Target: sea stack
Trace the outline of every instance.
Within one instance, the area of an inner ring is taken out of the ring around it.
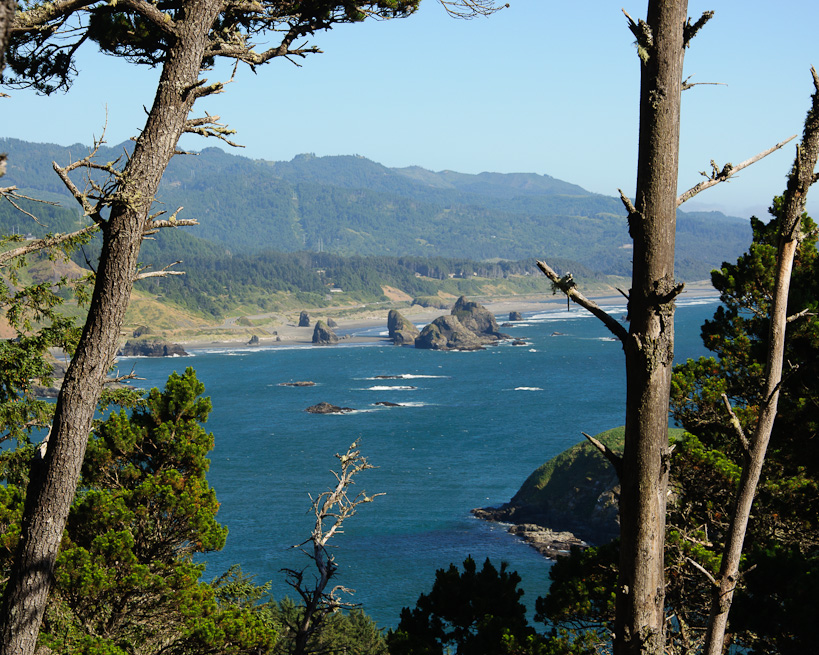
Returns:
[[[406,319],[399,311],[393,309],[388,313],[387,323],[389,338],[393,340],[394,345],[414,345],[416,339],[420,334],[420,332],[413,323]]]
[[[330,329],[324,321],[320,320],[316,322],[312,338],[312,344],[327,345],[337,343],[339,339],[335,333]]]

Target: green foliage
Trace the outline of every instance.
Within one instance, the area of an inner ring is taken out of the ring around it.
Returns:
[[[387,645],[383,630],[379,628],[371,618],[360,609],[353,609],[348,612],[336,612],[324,618],[319,629],[311,637],[308,644],[308,653],[346,653],[350,655],[388,655]],[[280,636],[274,651],[275,655],[290,655],[295,650],[295,635],[286,627],[299,624],[305,608],[297,606],[289,597],[277,603],[273,603],[269,606],[272,615],[280,627]]]
[[[502,653],[505,645],[513,638],[515,644],[525,644],[534,633],[525,616],[526,610],[520,599],[524,591],[517,588],[521,578],[514,572],[508,571],[506,563],[502,563],[498,571],[487,558],[480,572],[471,556],[463,562],[463,573],[453,564],[447,569],[438,569],[431,592],[420,596],[414,609],[404,608],[397,629],[387,635],[391,655],[430,654],[442,654],[453,646],[457,655],[476,655]]]
[[[55,571],[55,582],[41,633],[42,642],[57,652],[96,653],[266,653],[275,645],[277,629],[269,610],[258,603],[267,593],[234,569],[211,585],[199,581],[205,566],[193,562],[192,555],[222,548],[227,531],[214,518],[219,505],[205,478],[214,437],[202,428],[211,408],[209,399],[202,397],[203,387],[190,367],[183,375],[171,374],[164,390],[153,389],[129,412],[120,409],[95,425],[83,465],[81,481],[69,517]],[[31,462],[30,450],[4,453],[0,459],[6,483],[0,496],[0,520],[12,528],[4,533],[0,555],[5,568],[13,548],[24,495],[25,469]]]
[[[575,185],[544,176],[526,175],[435,173],[421,169],[390,169],[360,157],[297,157],[291,162],[254,161],[208,147],[196,158],[174,158],[164,175],[159,200],[167,207],[185,206],[184,216],[200,220],[196,235],[230,251],[234,257],[259,253],[276,237],[276,247],[284,252],[321,251],[347,256],[442,257],[469,260],[531,260],[543,257],[579,278],[594,274],[630,275],[631,252],[625,214],[619,199],[592,194]],[[740,254],[750,241],[746,226],[718,214],[678,213],[676,276],[681,279],[703,279],[720,260]],[[37,188],[60,194],[49,162],[66,160],[65,150],[8,139],[2,145],[11,154],[9,176],[20,188]],[[122,147],[101,150],[100,158],[111,161],[121,154]],[[187,269],[193,264],[192,258],[171,255],[158,262],[162,265],[183,257]],[[430,291],[406,291],[412,295],[430,295]]]
[[[672,460],[675,497],[669,512],[669,551],[671,588],[679,589],[677,604],[685,604],[694,625],[705,621],[709,588],[685,560],[690,559],[712,573],[716,573],[744,456],[742,446],[721,398],[725,393],[746,434],[753,434],[760,406],[764,403],[763,389],[778,228],[781,199],[776,198],[771,209],[773,219],[766,224],[753,217],[754,244],[733,264],[726,263],[711,276],[723,303],[702,329],[703,343],[717,355],[675,367],[671,398],[672,415],[690,432]],[[804,214],[801,226],[804,235],[793,268],[788,314],[797,318],[787,325],[785,352],[786,365],[775,425],[745,542],[750,545],[742,567],[748,571],[738,591],[732,616],[737,641],[757,652],[804,652],[813,641],[812,626],[804,617],[818,615],[816,595],[803,592],[800,575],[815,575],[819,530],[819,385],[819,261],[816,248],[816,225]]]

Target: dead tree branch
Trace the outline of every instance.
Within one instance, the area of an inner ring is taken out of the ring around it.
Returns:
[[[357,442],[353,442],[345,454],[335,454],[341,465],[341,472],[331,471],[337,481],[333,489],[324,492],[314,499],[311,497],[315,523],[310,537],[293,548],[299,548],[313,561],[317,574],[311,587],[305,586],[305,570],[285,569],[288,584],[296,590],[304,604],[298,625],[293,627],[295,643],[294,655],[304,655],[307,651],[309,639],[320,627],[326,616],[340,609],[355,607],[352,603],[341,600],[339,593],[350,594],[354,591],[337,584],[326,592],[328,584],[336,573],[338,567],[333,556],[328,550],[328,543],[332,537],[343,532],[343,522],[354,515],[360,505],[371,502],[383,493],[368,496],[364,491],[352,497],[349,492],[358,474],[365,470],[374,468],[359,451]],[[304,548],[309,543],[309,550]]]
[[[797,135],[793,135],[787,139],[760,153],[746,160],[735,166],[730,163],[728,163],[720,170],[712,159],[711,161],[712,173],[701,172],[701,175],[707,178],[679,196],[677,200],[677,206],[679,206],[699,193],[704,190],[722,182],[728,181],[731,177],[739,171],[753,164],[779,149],[794,139]]]
[[[595,303],[584,296],[577,288],[576,283],[572,280],[570,275],[562,278],[550,267],[545,262],[537,261],[537,265],[540,269],[552,282],[555,287],[567,295],[567,298],[579,305],[594,315],[603,322],[606,327],[624,344],[628,338],[628,331],[615,319],[607,313]]]
[[[597,439],[584,432],[580,433],[596,448],[600,451],[613,466],[619,480],[622,470],[622,457],[609,448],[608,446]]]

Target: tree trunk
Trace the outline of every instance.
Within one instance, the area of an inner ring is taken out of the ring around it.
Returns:
[[[642,60],[639,153],[635,206],[630,209],[629,228],[634,244],[632,286],[628,306],[630,328],[625,347],[627,378],[626,432],[622,467],[620,509],[621,532],[620,559],[615,622],[615,654],[663,654],[664,642],[664,543],[668,466],[668,406],[674,343],[674,298],[679,291],[674,282],[674,263],[681,87],[687,0],[649,0],[646,28],[640,25],[646,38],[638,37],[638,51]]]
[[[221,7],[221,0],[192,0],[185,3],[185,17],[180,23],[179,35],[164,65],[156,96],[144,129],[122,174],[108,220],[103,227],[103,246],[89,312],[77,351],[67,371],[57,403],[45,458],[33,466],[23,517],[21,538],[5,592],[0,613],[0,655],[32,655],[52,580],[53,569],[68,513],[76,490],[91,424],[104,380],[115,354],[136,271],[137,260],[150,207],[165,168],[173,155],[195,97],[192,91],[197,83],[208,32]]]
[[[2,74],[5,63],[5,53],[8,41],[8,37],[14,16],[17,4],[15,0],[0,0],[0,74]]]
[[[777,412],[784,360],[789,291],[794,259],[801,240],[801,223],[809,189],[814,181],[814,170],[819,159],[819,75],[812,69],[815,89],[810,110],[805,125],[802,144],[799,148],[784,197],[782,213],[779,217],[779,239],[773,295],[770,311],[770,322],[764,396],[766,402],[762,405],[752,439],[748,447],[717,581],[712,594],[711,611],[707,628],[704,655],[722,655],[729,612],[732,603],[734,591],[739,580],[739,567],[752,505],[764,463]]]

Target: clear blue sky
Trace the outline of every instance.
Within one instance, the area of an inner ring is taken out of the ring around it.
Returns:
[[[571,3],[542,0],[510,0],[511,7],[488,18],[460,21],[448,17],[436,0],[423,0],[421,10],[409,19],[344,26],[313,39],[325,52],[308,58],[299,69],[283,59],[252,72],[242,69],[223,95],[199,102],[195,111],[219,114],[238,134],[236,139],[247,147],[233,152],[255,158],[286,160],[299,153],[359,154],[392,167],[419,165],[432,170],[531,172],[547,174],[604,194],[633,193],[636,165],[637,103],[639,64],[621,6],[636,19],[645,13],[645,0],[630,4],[601,0]],[[698,86],[684,93],[680,192],[697,183],[712,158],[720,165],[745,159],[801,130],[812,87],[809,66],[819,64],[819,1],[787,0],[776,5],[758,0],[690,0],[692,18],[711,8],[717,13],[686,53],[686,72],[696,82],[719,82],[725,86]],[[89,143],[108,119],[107,143],[116,144],[137,133],[144,120],[143,106],[150,106],[158,73],[97,54],[89,44],[80,60],[80,75],[69,94],[47,97],[16,91],[1,103],[5,136],[58,144]],[[688,206],[720,209],[739,216],[764,212],[774,194],[780,193],[793,155],[792,145],[742,173],[737,180],[703,193]],[[182,145],[193,150],[223,143],[189,136]],[[230,76],[225,68],[210,73],[210,81]]]

